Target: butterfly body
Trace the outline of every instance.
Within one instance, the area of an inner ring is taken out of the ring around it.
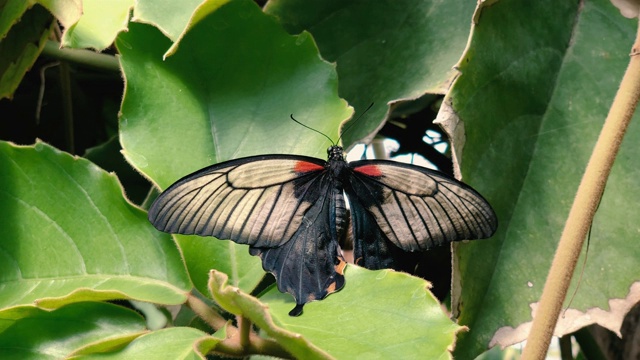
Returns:
[[[232,160],[208,167],[180,179],[159,196],[149,210],[149,219],[156,228],[167,232],[215,237],[249,245],[251,254],[261,257],[264,269],[274,274],[279,290],[294,295],[297,304],[290,314],[299,315],[305,302],[322,298],[344,286],[343,270],[345,265],[338,242],[347,229],[347,215],[344,193],[349,201],[356,263],[370,269],[393,268],[405,251],[421,251],[452,241],[485,238],[493,234],[497,226],[496,216],[485,199],[468,186],[439,172],[411,165],[382,160],[364,160],[348,163],[344,159],[343,148],[333,145],[328,150],[328,160],[292,155],[264,155]]]

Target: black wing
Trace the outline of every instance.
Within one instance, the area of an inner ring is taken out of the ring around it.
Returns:
[[[351,206],[354,232],[354,250],[357,263],[371,269],[393,267],[393,259],[399,255],[399,249],[406,251],[423,251],[436,246],[454,241],[486,238],[492,236],[497,227],[497,218],[492,208],[484,198],[470,187],[439,172],[417,166],[382,160],[349,162],[351,173],[345,190]]]
[[[312,196],[317,199],[305,215],[303,223],[298,229],[291,240],[281,247],[273,248],[265,248],[251,247],[250,254],[261,256],[263,263],[263,268],[275,276],[279,291],[292,294],[296,299],[296,306],[289,314],[293,316],[301,315],[303,305],[308,302],[321,299],[333,292],[340,290],[344,285],[343,271],[346,264],[342,256],[338,243],[335,220],[344,218],[334,211],[344,209],[342,192],[332,186],[332,179],[325,173],[319,180],[319,184],[310,184],[309,192],[315,192],[319,189],[328,189],[318,196]]]
[[[336,236],[342,227],[339,223],[344,217],[344,202],[322,160],[308,157],[288,155],[265,155],[234,160],[214,165],[198,171],[179,180],[160,195],[149,210],[149,219],[156,228],[165,232],[216,237],[250,245],[250,254],[261,256],[264,270],[274,273],[279,290],[290,293],[295,297],[297,306],[290,314],[299,315],[304,304],[338,290],[345,284],[342,270],[345,264],[341,256]]]

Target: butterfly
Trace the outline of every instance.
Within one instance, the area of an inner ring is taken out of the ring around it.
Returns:
[[[346,265],[338,241],[348,229],[346,197],[349,203],[353,238],[355,263],[369,269],[394,268],[405,251],[421,251],[453,241],[478,239],[492,236],[497,229],[497,217],[488,202],[472,188],[435,170],[387,160],[363,160],[346,163],[342,146],[332,145],[327,150],[328,160],[296,155],[265,155],[248,157],[222,162],[202,169],[180,179],[164,191],[151,206],[147,217],[157,229],[165,232],[215,237],[249,245],[250,254],[261,257],[264,270],[274,274],[279,291],[293,294],[297,305],[289,314],[294,316],[301,315],[304,303],[321,299],[345,286],[343,271]]]

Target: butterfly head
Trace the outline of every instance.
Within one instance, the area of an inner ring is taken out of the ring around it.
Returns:
[[[344,161],[344,151],[342,147],[337,145],[332,145],[327,149],[328,159],[331,160],[340,160]]]

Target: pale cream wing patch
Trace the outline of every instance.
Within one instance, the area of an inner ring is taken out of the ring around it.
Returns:
[[[363,167],[364,171],[359,171],[358,162],[350,164],[354,172],[352,186],[359,202],[372,214],[381,230],[395,245],[407,251],[426,250],[434,246],[454,241],[476,239],[490,237],[497,227],[497,220],[493,211],[485,199],[469,186],[430,169],[387,161],[367,161]]]
[[[243,159],[220,164],[206,168],[184,178],[167,189],[155,202],[149,212],[149,218],[158,229],[166,232],[216,237],[259,247],[279,246],[292,237],[310,206],[312,201],[295,192],[297,188],[314,179],[318,171],[303,173],[295,170],[301,168],[323,169],[321,160],[316,160],[312,163],[283,156],[263,156],[253,159]]]

